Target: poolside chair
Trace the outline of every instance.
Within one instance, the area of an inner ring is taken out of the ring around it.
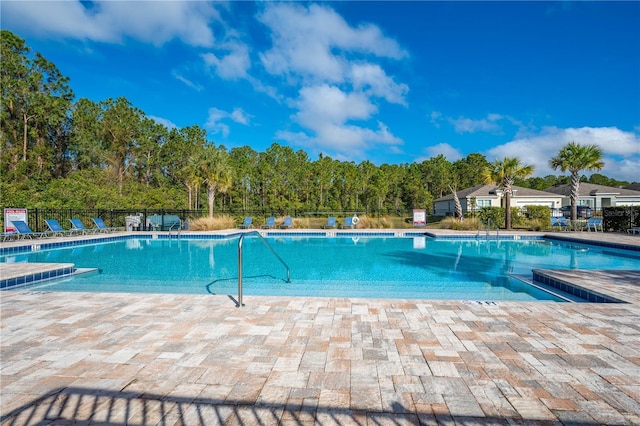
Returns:
[[[602,218],[592,218],[594,217],[587,219],[587,224],[586,224],[588,232],[590,232],[592,228],[594,232],[598,232],[598,228],[600,228],[600,231],[603,232]]]
[[[342,228],[345,229],[349,228],[351,229],[355,229],[355,224],[353,221],[353,217],[351,216],[347,216],[348,217],[345,217],[343,225],[342,223]]]
[[[52,236],[59,236],[72,235],[77,232],[74,229],[68,230],[63,229],[58,220],[54,219],[46,219],[45,222],[50,230],[49,234]]]
[[[72,218],[68,220],[72,223],[72,230],[79,233],[83,235],[91,232],[95,232],[95,230],[86,228],[80,218]]]
[[[627,233],[632,234],[640,234],[640,227],[634,227],[627,229]]]
[[[336,223],[336,217],[332,216],[329,216],[327,222],[327,223],[322,227],[326,229],[329,228],[336,228],[337,224]]]
[[[4,242],[8,240],[18,239],[19,237],[19,233],[15,231],[12,231],[8,232],[2,232],[1,234],[2,242]]]
[[[105,223],[102,218],[96,217],[98,218],[92,218],[93,221],[96,226],[97,233],[98,232],[102,232],[106,233],[119,230],[117,229],[119,228],[112,227],[108,227]]]
[[[555,217],[551,216],[551,222],[552,228],[557,228],[561,230],[568,230],[569,228],[569,224],[565,218],[563,217]]]
[[[283,224],[280,225],[280,228],[283,229],[292,229],[293,227],[292,219],[290,216],[286,216],[288,217],[285,217]]]
[[[38,238],[45,237],[50,233],[46,232],[35,232],[30,229],[26,222],[17,220],[12,222],[13,226],[15,227],[18,233],[18,239],[24,239],[28,238],[31,239],[34,237]]]
[[[260,227],[263,229],[271,229],[275,227],[275,217],[272,216],[268,218],[265,224]]]
[[[245,216],[244,221],[240,226],[239,224],[239,228],[244,229],[248,229],[252,227],[252,217],[246,217]]]

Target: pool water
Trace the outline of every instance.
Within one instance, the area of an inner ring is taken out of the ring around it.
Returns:
[[[319,238],[315,237],[267,238],[268,242],[290,268],[291,282],[287,282],[287,269],[257,237],[246,237],[243,244],[243,290],[245,295],[438,299],[490,300],[562,300],[512,277],[518,275],[531,277],[531,269],[638,269],[640,254],[584,245],[545,241],[441,240],[422,237],[409,238],[355,237]],[[1,261],[72,263],[78,268],[96,268],[100,271],[40,284],[48,290],[68,291],[216,294],[237,295],[238,257],[238,238],[224,239],[129,239],[112,242],[33,252],[14,256],[5,256]]]

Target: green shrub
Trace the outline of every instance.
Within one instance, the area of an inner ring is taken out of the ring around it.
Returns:
[[[551,211],[549,207],[547,206],[528,205],[524,207],[524,209],[526,218],[533,220],[540,220],[550,222]]]

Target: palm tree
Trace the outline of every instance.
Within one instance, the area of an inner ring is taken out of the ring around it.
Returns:
[[[503,190],[505,197],[505,229],[511,230],[511,213],[510,209],[512,190],[515,178],[525,178],[532,174],[534,170],[534,166],[521,164],[519,159],[515,157],[506,157],[501,160],[497,160],[490,164],[489,168],[485,169],[483,173],[483,177],[487,183],[492,183],[496,184]]]
[[[579,196],[580,170],[599,171],[603,168],[604,164],[602,160],[602,150],[596,145],[581,145],[572,141],[561,148],[556,157],[552,158],[549,163],[553,169],[559,169],[563,172],[569,171],[571,174],[571,190],[570,194],[571,208],[571,220],[577,220],[577,201]]]
[[[207,185],[207,196],[209,212],[209,218],[213,217],[213,209],[216,193],[224,193],[232,186],[232,176],[229,159],[227,152],[212,145],[206,145],[202,154],[202,160],[201,164],[204,181]]]

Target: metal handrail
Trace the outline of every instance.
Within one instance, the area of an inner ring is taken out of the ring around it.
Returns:
[[[499,237],[499,228],[495,221],[491,218],[487,218],[486,222],[481,219],[478,220],[479,224],[484,226],[484,229],[487,237],[489,237],[491,229],[491,223],[496,229],[496,237]],[[479,225],[478,229],[478,233],[477,235],[479,238],[481,229]]]
[[[490,231],[490,227],[493,222],[494,227],[495,225],[496,231],[496,237],[499,237],[499,228],[497,224],[492,218],[488,218],[488,226],[489,226],[487,231],[488,235]]]
[[[180,223],[177,222],[171,225],[169,229],[168,230],[168,235],[171,236],[172,234],[172,232],[171,232],[174,228],[174,226],[178,225],[176,229],[177,231],[177,238],[180,238],[180,236],[182,228],[182,221],[178,222]]]
[[[290,269],[284,261],[275,251],[264,237],[257,231],[249,231],[251,232],[242,233],[239,238],[238,245],[238,299],[236,307],[244,306],[242,296],[242,280],[243,258],[243,253],[242,249],[243,245],[243,241],[246,236],[253,235],[257,235],[262,241],[266,246],[285,267],[287,271],[287,283],[290,283]]]

